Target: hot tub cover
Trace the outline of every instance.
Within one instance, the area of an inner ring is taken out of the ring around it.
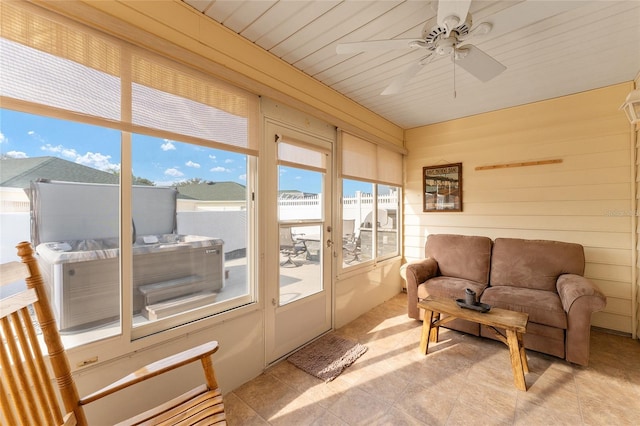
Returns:
[[[35,249],[45,262],[52,264],[87,261],[112,258],[119,256],[119,238],[68,240],[41,243]],[[218,246],[223,244],[222,240],[202,236],[169,234],[139,236],[133,246],[133,255],[171,250],[177,250],[183,247],[197,248]]]

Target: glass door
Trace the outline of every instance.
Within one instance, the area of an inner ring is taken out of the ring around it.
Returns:
[[[271,253],[270,260],[272,276],[278,276],[267,287],[267,362],[271,363],[327,331],[331,329],[331,261],[332,245],[330,192],[331,142],[271,123],[267,128],[275,143],[276,168],[275,172],[277,212],[277,236],[268,243]]]

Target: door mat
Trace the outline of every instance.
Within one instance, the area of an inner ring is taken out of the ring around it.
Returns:
[[[367,346],[362,345],[354,341],[343,338],[331,333],[324,336],[312,343],[296,352],[287,358],[288,361],[300,369],[314,376],[327,382],[331,381],[341,374],[342,371],[352,364],[362,355],[368,350]]]

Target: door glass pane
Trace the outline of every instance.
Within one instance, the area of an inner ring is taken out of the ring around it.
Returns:
[[[322,262],[324,237],[323,232],[322,182],[324,177],[323,173],[279,165],[279,191],[278,210],[280,222],[279,229],[280,273],[280,295],[279,304],[283,305],[319,292],[323,290]]]
[[[133,135],[132,155],[133,165],[132,211],[135,240],[133,248],[133,279],[132,292],[134,325],[141,326],[156,322],[152,330],[163,329],[195,320],[227,309],[232,299],[249,294],[247,253],[248,199],[246,188],[246,177],[248,156],[187,143],[141,135]]]
[[[49,298],[65,343],[68,347],[120,333],[119,212],[119,177],[121,158],[119,131],[83,124],[2,109],[0,138],[2,186],[0,262],[16,260],[16,244],[21,241],[31,241],[35,248]]]
[[[322,291],[322,250],[321,243],[322,227],[319,225],[299,227],[281,224],[279,228],[280,242],[280,306]]]
[[[322,220],[322,207],[323,173],[293,167],[283,166],[278,166],[279,185],[278,191],[278,216],[280,221],[297,220]]]

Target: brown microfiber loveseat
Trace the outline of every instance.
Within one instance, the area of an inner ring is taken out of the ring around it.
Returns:
[[[583,247],[578,244],[554,241],[498,238],[493,241],[489,237],[440,234],[428,235],[425,247],[425,259],[408,264],[405,269],[408,300],[408,316],[421,321],[425,312],[417,308],[417,300],[431,296],[463,300],[466,287],[476,291],[480,302],[496,307],[529,313],[529,320],[524,340],[525,348],[563,358],[570,362],[584,366],[588,365],[591,313],[604,309],[607,300],[595,285],[583,276],[585,264]],[[456,319],[446,324],[448,328],[486,337],[494,337],[485,327],[478,324]]]

